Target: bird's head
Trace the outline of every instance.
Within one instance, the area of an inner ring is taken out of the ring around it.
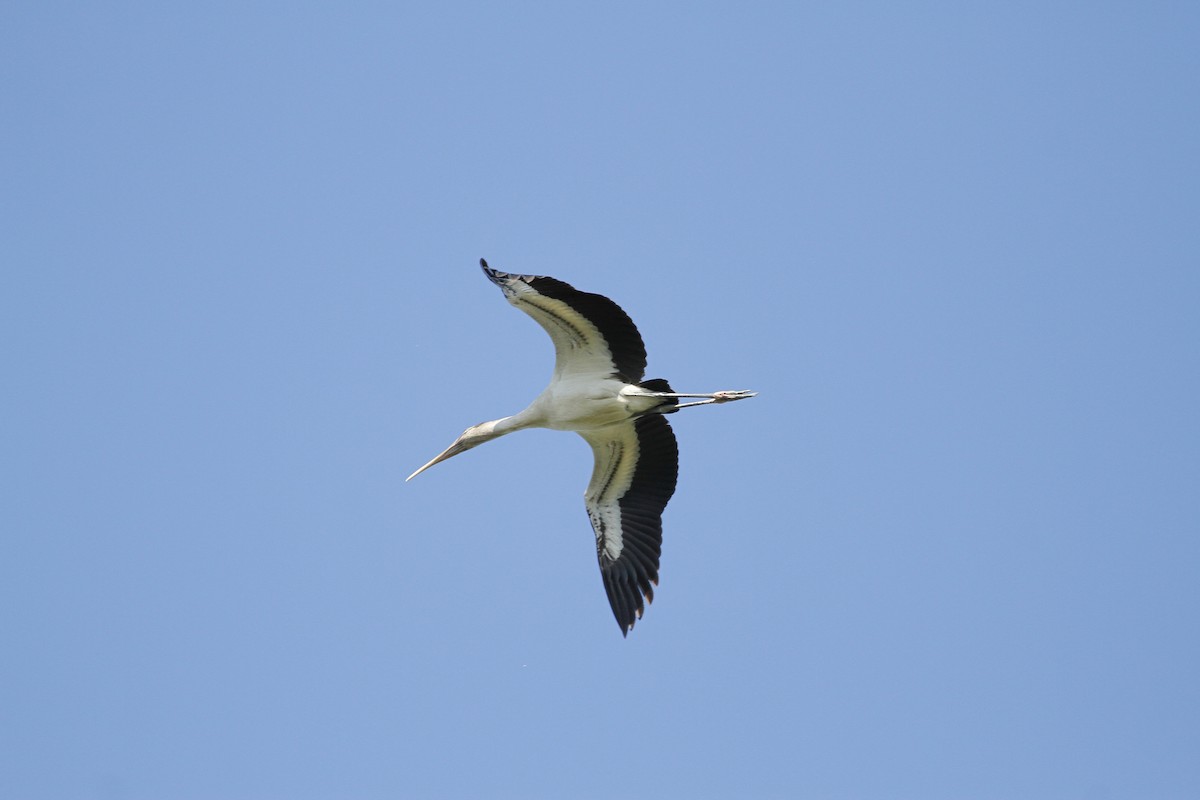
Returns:
[[[475,447],[498,436],[496,429],[497,421],[488,421],[469,427],[444,451],[406,478],[406,482],[434,465]]]

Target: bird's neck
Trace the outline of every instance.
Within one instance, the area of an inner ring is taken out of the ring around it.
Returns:
[[[488,423],[491,427],[491,436],[496,437],[504,435],[508,433],[530,427],[531,423],[524,418],[524,411],[518,414],[501,418]]]
[[[519,413],[496,420],[491,423],[493,437],[532,427],[539,427],[544,425],[544,416],[538,403],[535,402]]]

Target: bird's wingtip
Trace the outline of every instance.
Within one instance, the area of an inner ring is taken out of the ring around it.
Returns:
[[[481,267],[484,269],[488,269],[488,265],[485,259],[484,258],[480,258],[479,262]]]

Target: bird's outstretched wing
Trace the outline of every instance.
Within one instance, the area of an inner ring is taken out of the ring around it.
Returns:
[[[676,440],[666,418],[652,412],[620,424],[580,433],[591,446],[595,457],[594,471],[585,495],[585,503],[596,537],[598,558],[604,585],[615,617],[624,635],[628,633],[653,597],[653,587],[657,584],[662,538],[662,514],[675,489],[678,473],[678,449]]]
[[[525,312],[541,325],[551,337],[556,351],[555,376],[578,375],[617,376],[628,384],[641,381],[646,365],[646,352],[641,336],[631,319],[615,302],[601,295],[579,291],[567,283],[549,277],[511,274],[490,268],[482,258],[480,264],[487,277],[501,289],[510,303]]]

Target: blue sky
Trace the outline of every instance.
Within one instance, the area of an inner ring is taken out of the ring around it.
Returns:
[[[1200,795],[1200,422],[1200,11],[1188,4],[439,4],[435,10],[382,4],[12,4],[1,13],[0,342],[4,368],[0,422],[0,797],[247,799],[446,797],[1180,798]],[[502,271],[547,274],[616,299],[640,325],[654,375],[685,389],[756,388],[754,402],[690,410],[673,418],[682,451],[680,487],[666,513],[661,587],[645,620],[623,641],[605,602],[582,498],[592,457],[578,436],[538,430],[505,437],[402,483],[468,425],[519,411],[545,384],[553,357],[547,337],[479,274],[480,256]]]

